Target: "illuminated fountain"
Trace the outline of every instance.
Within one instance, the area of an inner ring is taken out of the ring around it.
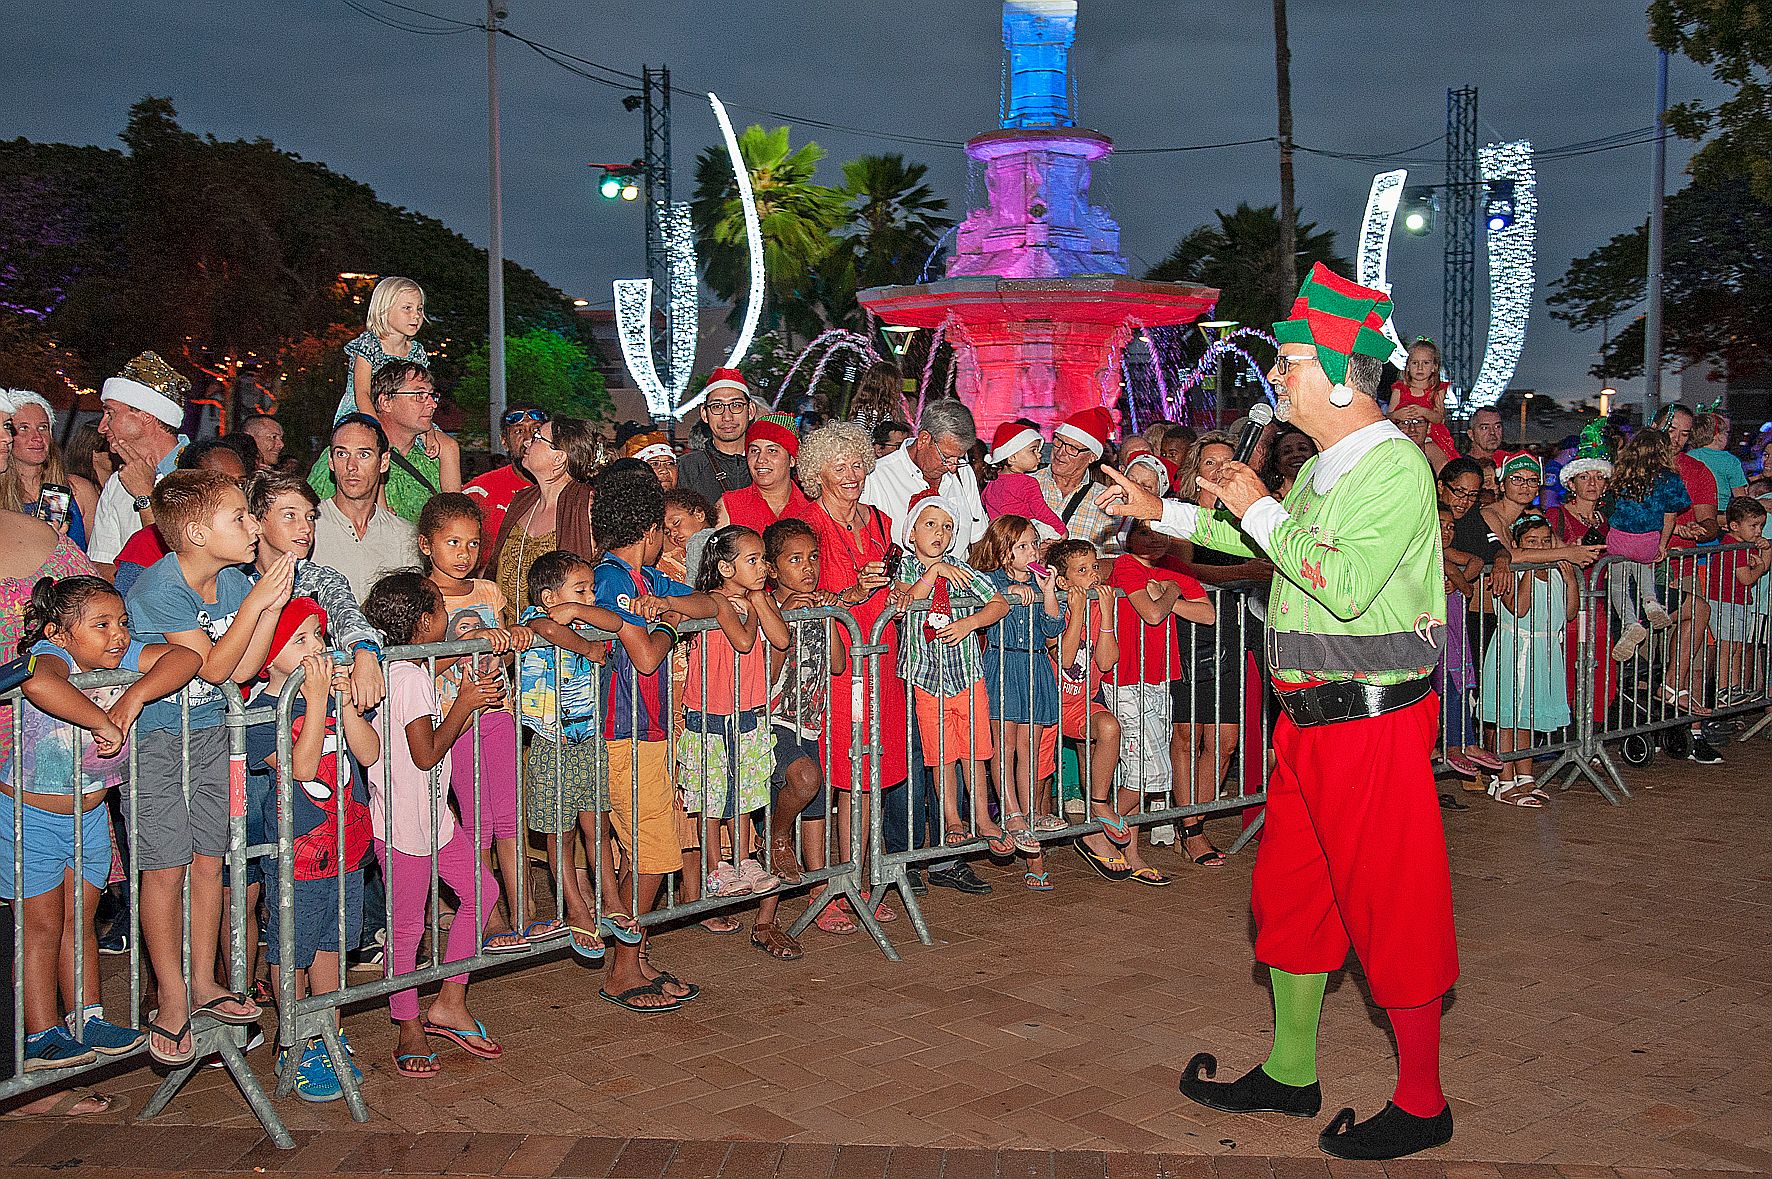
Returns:
[[[977,417],[980,436],[988,438],[999,422],[1024,416],[1048,424],[1094,405],[1116,410],[1123,391],[1122,353],[1136,331],[1192,323],[1211,312],[1220,292],[1205,286],[1131,279],[1119,246],[1119,227],[1107,209],[1088,201],[1092,166],[1112,152],[1112,140],[1100,132],[1077,127],[1071,113],[1068,59],[1076,28],[1077,0],[1006,0],[1002,16],[1009,86],[998,129],[975,136],[966,145],[967,154],[984,165],[988,204],[970,214],[959,228],[943,281],[862,291],[859,302],[888,325],[939,330],[956,351],[957,391]]]

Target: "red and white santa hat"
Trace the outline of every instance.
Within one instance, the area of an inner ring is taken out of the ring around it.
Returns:
[[[1041,436],[1037,431],[1020,422],[1006,421],[999,425],[993,436],[991,449],[987,457],[987,462],[994,465],[1003,464],[1027,446],[1041,442]]]
[[[749,396],[750,390],[742,374],[737,369],[721,367],[713,370],[703,390],[704,397],[710,397],[720,390],[733,389]]]
[[[1074,414],[1056,427],[1054,433],[1054,441],[1062,437],[1090,451],[1097,460],[1102,457],[1113,433],[1114,424],[1112,416],[1105,408],[1091,407]]]
[[[922,491],[912,497],[902,518],[894,526],[894,540],[907,552],[913,551],[911,535],[920,517],[929,509],[938,509],[948,514],[955,521],[957,534],[961,514],[952,501],[934,489]],[[950,552],[954,545],[950,539]]]

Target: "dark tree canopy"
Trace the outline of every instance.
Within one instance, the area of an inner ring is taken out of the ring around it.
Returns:
[[[1695,178],[1713,182],[1727,177],[1745,181],[1760,200],[1772,203],[1772,87],[1767,74],[1772,68],[1772,11],[1763,0],[1653,0],[1649,8],[1651,39],[1659,48],[1683,55],[1710,70],[1713,77],[1733,92],[1714,108],[1690,101],[1669,110],[1669,127],[1684,138],[1708,141],[1692,160],[1691,171]]]
[[[1182,238],[1170,255],[1145,275],[1152,280],[1196,283],[1218,288],[1222,293],[1214,316],[1266,329],[1287,314],[1296,291],[1282,289],[1280,258],[1281,227],[1276,205],[1253,207],[1243,202],[1232,212],[1217,211],[1218,222],[1197,227]],[[1297,226],[1298,273],[1305,274],[1319,260],[1345,275],[1352,275],[1352,265],[1337,253],[1335,232],[1301,220]]]

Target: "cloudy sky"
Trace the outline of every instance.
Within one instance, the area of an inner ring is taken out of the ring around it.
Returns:
[[[224,137],[262,137],[373,185],[383,198],[435,215],[477,242],[486,240],[485,35],[425,35],[376,24],[342,0],[200,0],[158,5],[68,1],[35,7],[0,48],[0,136],[114,146],[129,103],[147,93],[172,97],[187,128]],[[715,89],[739,122],[820,119],[856,130],[795,129],[795,143],[814,137],[830,151],[824,178],[835,183],[844,157],[893,150],[930,164],[933,185],[958,208],[968,200],[969,169],[958,142],[996,124],[1001,60],[1000,5],[993,0],[891,0],[867,4],[806,0],[510,0],[510,27],[528,38],[624,71],[665,63],[673,69],[677,197],[690,193],[695,154],[718,138],[710,113],[686,91]],[[1654,54],[1644,38],[1644,0],[1432,2],[1292,0],[1290,16],[1297,143],[1364,154],[1409,149],[1443,134],[1446,88],[1470,83],[1480,88],[1480,142],[1524,137],[1547,149],[1644,127],[1653,121]],[[1113,136],[1120,148],[1176,147],[1274,134],[1271,6],[1263,1],[1083,0],[1074,68],[1082,121]],[[599,200],[587,161],[638,157],[641,118],[622,109],[622,90],[578,78],[510,39],[501,39],[506,252],[571,293],[605,303],[611,278],[639,274],[643,254],[639,208]],[[1161,259],[1181,235],[1220,208],[1277,200],[1277,160],[1271,145],[1115,157],[1098,167],[1094,195],[1115,211],[1134,272]],[[1647,216],[1650,148],[1639,146],[1544,163],[1539,175],[1541,291],[1575,258]],[[1537,310],[1515,383],[1570,400],[1589,395],[1598,333],[1575,335]],[[1350,257],[1373,164],[1301,155],[1297,195],[1306,217],[1339,229]],[[1441,240],[1397,237],[1391,269],[1401,331],[1439,333]],[[1674,60],[1671,100],[1714,98],[1718,90],[1695,65]],[[484,18],[474,0],[400,0],[458,21]],[[449,28],[378,0],[350,1],[402,24]],[[954,146],[904,146],[864,133],[884,131],[938,140]],[[1678,188],[1689,149],[1675,141],[1670,150],[1670,187]],[[1438,182],[1442,168],[1424,162],[1411,178]],[[1412,155],[1440,159],[1438,143]]]

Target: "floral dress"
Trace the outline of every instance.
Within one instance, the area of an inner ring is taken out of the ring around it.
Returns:
[[[374,330],[367,330],[343,347],[346,354],[346,387],[335,413],[335,421],[358,411],[354,372],[354,362],[356,358],[366,359],[373,374],[390,362],[404,360],[429,368],[429,359],[422,345],[415,339],[410,342],[408,354],[403,357],[396,357],[386,352]]]

